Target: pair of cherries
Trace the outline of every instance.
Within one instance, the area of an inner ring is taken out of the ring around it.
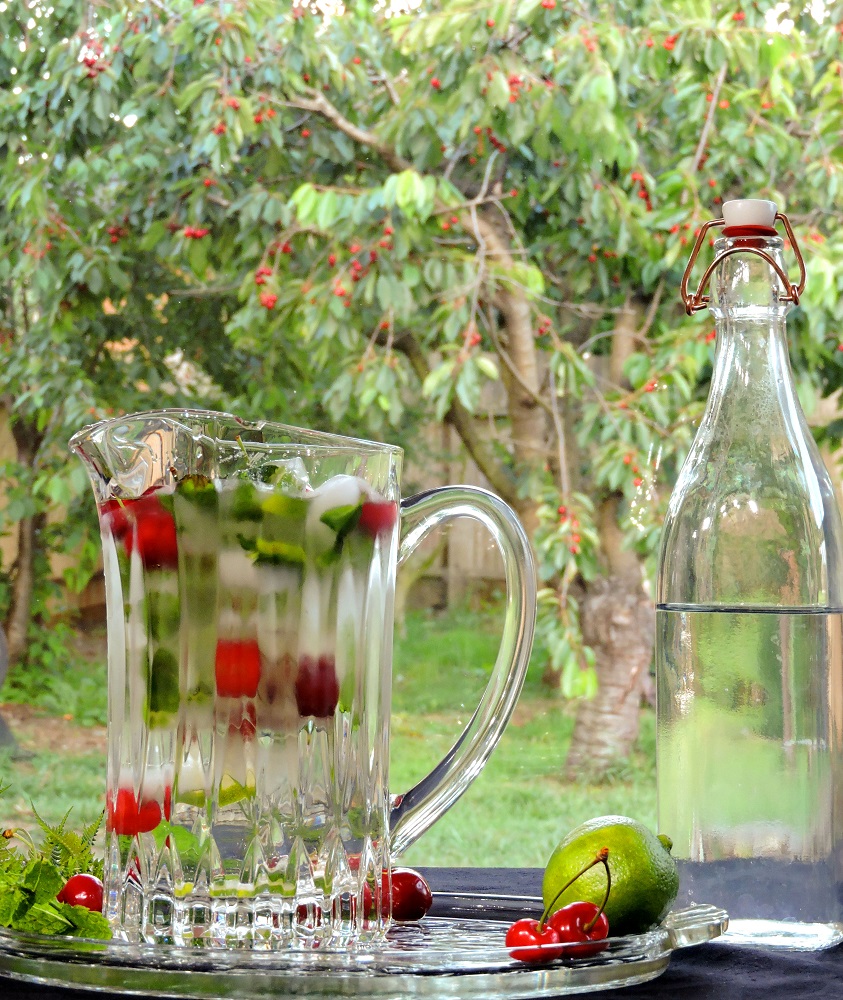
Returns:
[[[524,963],[545,963],[561,957],[576,958],[591,956],[605,948],[609,929],[608,919],[604,911],[611,887],[611,875],[608,863],[609,850],[605,847],[561,889],[547,907],[539,920],[524,917],[512,924],[507,931],[505,942],[513,958]],[[588,901],[575,901],[551,913],[558,899],[581,875],[597,864],[603,863],[607,879],[606,893],[600,906]]]

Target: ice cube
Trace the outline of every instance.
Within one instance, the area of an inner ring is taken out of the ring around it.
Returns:
[[[319,553],[330,550],[336,539],[336,531],[320,520],[327,511],[345,507],[356,507],[368,494],[367,484],[358,477],[346,475],[336,475],[327,481],[312,493],[308,499],[308,508],[306,526],[307,538],[311,550]]]
[[[278,459],[271,461],[262,461],[260,465],[256,470],[261,481],[281,490],[291,496],[298,496],[302,497],[313,492],[310,483],[307,469],[301,457],[294,457],[287,459]]]
[[[220,583],[225,587],[234,591],[245,591],[256,592],[261,586],[259,570],[242,548],[226,548],[219,553],[218,570]]]

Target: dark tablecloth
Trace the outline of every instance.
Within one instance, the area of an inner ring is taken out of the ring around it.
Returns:
[[[708,944],[675,952],[665,973],[653,981],[640,985],[585,994],[590,997],[613,997],[617,1000],[810,1000],[843,997],[843,946],[823,952],[803,954],[761,950],[720,944]],[[541,873],[539,869],[429,869],[422,869],[434,892],[485,892],[490,894],[540,895]],[[106,1000],[116,994],[94,993],[49,986],[41,986],[0,978],[0,1000]]]

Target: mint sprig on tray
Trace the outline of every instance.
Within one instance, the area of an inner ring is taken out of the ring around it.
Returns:
[[[84,872],[102,878],[103,864],[93,856],[93,843],[102,822],[102,815],[79,834],[67,829],[68,812],[57,826],[50,826],[35,814],[44,835],[43,844],[37,846],[27,832],[6,829],[0,837],[0,926],[24,933],[73,936],[106,940],[112,937],[110,926],[102,913],[94,912],[84,906],[71,905],[56,898],[71,876]],[[21,850],[10,844],[13,838],[23,842],[25,849]],[[9,787],[0,785],[0,796]]]

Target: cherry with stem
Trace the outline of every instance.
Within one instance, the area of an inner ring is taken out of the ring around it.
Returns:
[[[563,942],[586,942],[565,949],[565,957],[583,957],[595,954],[606,947],[604,940],[608,935],[609,925],[605,912],[611,889],[611,873],[608,863],[608,849],[604,847],[598,855],[605,867],[607,881],[605,893],[600,906],[590,901],[575,901],[554,912],[549,919],[548,923],[557,930]],[[562,893],[558,893],[550,905],[551,909]]]
[[[590,954],[605,946],[588,944],[576,949],[567,947],[568,943],[592,942],[606,937],[608,933],[608,921],[604,912],[611,885],[611,877],[608,864],[609,848],[604,847],[560,889],[545,909],[540,919],[522,918],[511,925],[507,931],[505,942],[513,959],[528,963],[541,963],[550,961],[564,955]],[[602,904],[598,910],[593,903],[579,902],[570,904],[551,916],[551,911],[558,900],[570,886],[586,872],[598,864],[603,864],[607,874],[607,890]],[[571,907],[579,907],[575,912]],[[561,912],[565,917],[557,917]]]

